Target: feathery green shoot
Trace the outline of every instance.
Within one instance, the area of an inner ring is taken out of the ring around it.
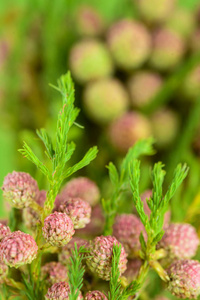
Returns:
[[[72,256],[70,258],[70,263],[68,267],[69,272],[68,272],[70,291],[69,300],[77,300],[81,289],[83,285],[83,277],[85,270],[83,266],[82,267],[83,253],[83,247],[80,247],[78,251],[77,249],[77,245],[75,242],[75,248],[72,252]]]

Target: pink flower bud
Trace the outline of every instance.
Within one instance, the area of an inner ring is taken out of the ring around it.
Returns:
[[[55,212],[51,214],[44,220],[44,227],[42,228],[43,234],[44,237],[47,242],[53,246],[61,247],[68,243],[71,239],[73,235],[75,232],[72,220],[64,213],[56,212]]]
[[[120,244],[115,237],[109,236],[99,236],[94,239],[91,243],[88,249],[89,249],[89,255],[87,259],[86,258],[86,262],[90,270],[98,276],[98,277],[108,281],[110,280],[111,270],[113,251],[113,245],[115,244],[120,245]],[[126,269],[126,262],[127,264],[126,254],[125,250],[123,246],[121,246],[121,253],[119,263],[119,271],[121,275]]]
[[[155,138],[157,147],[165,149],[165,148],[173,143],[177,137],[177,136],[179,132],[180,124],[179,115],[174,111],[166,107],[162,107],[153,113],[150,119],[151,120],[153,135]]]
[[[198,261],[192,260],[178,260],[174,262],[173,262],[167,271],[170,278],[170,280],[168,283],[168,290],[175,296],[179,298],[187,298],[191,299],[195,298],[196,299],[200,293],[200,264]]]
[[[0,244],[0,252],[1,260],[6,264],[11,267],[13,267],[17,268],[25,264],[29,264],[36,258],[38,247],[35,241],[31,235],[24,233],[20,231],[17,231],[10,234],[3,238]]]
[[[108,32],[108,45],[113,56],[118,66],[124,69],[128,69],[129,70],[141,66],[147,59],[150,53],[151,49],[151,38],[147,30],[142,23],[137,22],[130,19],[123,19],[112,25]]]
[[[13,171],[12,175],[10,173],[5,177],[2,189],[3,191],[3,195],[4,199],[10,203],[13,207],[19,208],[23,208],[28,207],[31,202],[35,201],[38,195],[39,191],[37,183],[30,175],[30,174],[22,172],[17,172]]]
[[[128,95],[125,89],[121,83],[116,79],[102,79],[97,81],[90,83],[86,88],[84,92],[84,102],[83,102],[85,110],[87,114],[95,123],[100,124],[106,124],[112,121],[120,116],[127,110],[128,106]]]
[[[172,12],[175,5],[175,0],[161,0],[163,1],[157,0],[139,0],[136,2],[139,10],[139,12],[144,19],[144,20],[149,22],[152,23],[159,23],[165,21]]]
[[[43,267],[42,265],[41,271],[42,279],[46,281],[47,281],[48,285],[50,285],[50,286],[61,281],[64,281],[68,279],[67,270],[66,266],[62,265],[60,262],[56,262],[54,261],[52,262],[46,263]]]
[[[199,243],[199,239],[195,229],[192,225],[188,224],[184,224],[174,223],[169,225],[166,229],[162,239],[158,244],[158,248],[164,248],[168,253],[169,258],[172,259],[176,258],[180,259],[184,259],[193,257],[196,253]]]
[[[139,237],[141,232],[144,231],[144,227],[139,218],[132,214],[122,214],[118,216],[117,215],[115,222],[113,226],[113,234],[117,239],[118,241],[122,243],[124,247],[126,252],[129,257],[134,257],[136,252],[140,250],[140,244]]]
[[[137,140],[149,137],[151,134],[151,126],[147,118],[143,115],[137,112],[128,112],[116,120],[112,123],[109,129],[109,136],[111,144],[116,148],[119,152],[126,153],[130,147],[134,145]]]
[[[70,292],[70,288],[68,283],[66,282],[60,282],[52,285],[48,290],[47,294],[45,296],[45,300],[68,300],[69,298]],[[81,292],[76,300],[80,300],[83,299],[82,294],[81,296]]]
[[[150,61],[152,66],[159,70],[170,70],[177,66],[181,61],[185,52],[185,44],[183,38],[179,35],[173,31],[163,28],[161,28],[155,32],[153,36],[153,50],[152,52]]]
[[[91,206],[85,201],[80,198],[70,198],[62,204],[60,206],[59,210],[69,216],[73,223],[75,229],[82,228],[83,228],[90,222],[91,214]]]
[[[82,41],[76,44],[72,49],[70,55],[70,68],[75,79],[81,83],[84,83],[93,80],[99,79],[111,75],[113,71],[113,67],[111,58],[109,52],[106,47],[103,43],[97,40],[85,40],[87,41]]]
[[[77,13],[76,20],[76,25],[78,33],[82,35],[91,36],[95,36],[101,34],[104,26],[103,21],[100,15],[97,10],[96,11],[93,7],[87,6],[81,6]]]
[[[149,104],[159,92],[162,86],[163,81],[159,74],[153,72],[147,71],[138,71],[138,72],[131,76],[128,82],[128,86],[130,93],[131,97],[131,101],[134,107],[141,108],[142,108]]]
[[[86,294],[85,296],[85,300],[108,300],[108,298],[101,292],[97,290],[93,291],[91,291]]]
[[[89,203],[91,206],[95,206],[98,202],[100,197],[100,192],[98,187],[95,182],[86,177],[79,177],[72,179],[66,184],[61,192],[60,197],[60,204],[69,198],[80,198],[85,201]]]

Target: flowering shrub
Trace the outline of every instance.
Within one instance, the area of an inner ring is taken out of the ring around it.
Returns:
[[[103,232],[91,240],[86,227],[96,220],[90,216],[101,197],[96,183],[87,178],[77,178],[70,181],[61,189],[63,181],[95,159],[98,151],[96,147],[92,147],[78,163],[67,165],[75,149],[75,144],[68,141],[68,133],[78,114],[78,110],[74,105],[74,89],[70,74],[61,77],[55,89],[59,91],[63,100],[62,108],[58,116],[56,138],[52,139],[44,129],[36,132],[44,144],[49,162],[44,164],[25,142],[20,152],[34,163],[47,179],[49,184],[49,191],[39,191],[37,183],[29,174],[22,172],[14,172],[6,176],[2,188],[5,200],[14,206],[13,211],[17,209],[22,213],[24,222],[20,225],[22,230],[12,230],[12,221],[9,226],[0,223],[0,275],[1,291],[7,300],[15,297],[31,299],[74,300],[86,299],[101,300],[123,300],[138,297],[142,293],[148,278],[150,269],[157,273],[162,281],[166,283],[165,287],[174,295],[181,298],[196,298],[200,293],[200,262],[191,259],[196,253],[199,243],[199,238],[193,226],[189,224],[169,223],[169,216],[166,222],[166,216],[169,212],[169,202],[187,175],[188,169],[186,164],[180,164],[175,168],[174,175],[167,190],[163,192],[163,183],[165,175],[162,163],[158,162],[152,167],[152,191],[147,191],[146,196],[140,196],[140,155],[153,155],[152,138],[139,140],[130,148],[118,167],[111,162],[107,166],[112,187],[109,198],[102,199],[101,204],[104,216],[104,222],[100,228]],[[127,214],[120,209],[122,196],[127,190],[131,193],[132,213]],[[18,276],[12,271],[12,267],[17,268]],[[96,218],[101,214],[101,210],[96,210]],[[26,222],[26,212],[30,221],[32,215],[32,222]],[[13,214],[17,224],[17,216]],[[84,232],[78,229],[84,227]]]

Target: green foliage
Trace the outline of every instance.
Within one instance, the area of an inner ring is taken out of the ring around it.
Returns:
[[[182,165],[180,164],[176,167],[172,181],[168,188],[164,196],[163,193],[163,184],[165,175],[165,171],[163,170],[163,166],[161,162],[156,163],[152,171],[152,185],[153,183],[152,197],[146,201],[151,211],[150,219],[145,213],[143,203],[140,197],[139,185],[140,177],[140,162],[136,159],[134,159],[129,166],[130,183],[133,195],[133,201],[137,211],[144,226],[146,230],[148,237],[148,246],[153,250],[158,242],[162,237],[163,233],[164,233],[162,229],[164,220],[164,215],[168,209],[169,202],[174,195],[176,191],[183,181],[187,175],[189,169],[186,164]],[[144,249],[145,243],[141,235],[142,248]]]
[[[110,199],[103,199],[102,202],[103,207],[106,219],[104,231],[104,235],[108,235],[112,234],[112,228],[114,221],[119,205],[121,193],[126,190],[129,181],[128,172],[129,164],[132,160],[132,159],[140,157],[142,155],[152,155],[154,152],[152,145],[154,141],[152,138],[147,139],[136,142],[134,146],[130,148],[122,162],[119,172],[116,167],[111,161],[107,167],[109,171],[109,177],[111,182],[113,186],[113,192]]]
[[[74,86],[69,71],[67,74],[62,76],[58,82],[58,86],[50,85],[53,87],[61,94],[62,98],[62,108],[58,115],[57,125],[55,137],[55,143],[53,140],[48,134],[45,129],[37,130],[37,134],[43,143],[45,147],[45,152],[48,158],[51,162],[51,167],[46,166],[34,153],[28,145],[24,142],[23,149],[20,149],[19,152],[37,166],[37,167],[47,178],[49,182],[50,186],[50,190],[47,195],[47,199],[45,203],[45,213],[43,218],[51,212],[53,205],[56,196],[64,179],[70,176],[77,171],[82,168],[86,166],[93,160],[94,160],[98,152],[97,147],[93,147],[87,151],[83,158],[79,162],[72,166],[66,168],[66,163],[69,161],[75,150],[75,144],[72,142],[68,144],[68,136],[70,128],[75,124],[75,121],[78,115],[79,111],[74,105],[75,98],[74,95]]]
[[[119,278],[120,278],[120,274],[119,267],[118,268],[121,252],[121,245],[114,244],[113,247],[112,265],[111,270],[111,276],[109,284],[110,286],[110,291],[108,294],[108,299],[111,300],[120,300],[121,298],[122,289]]]
[[[82,246],[77,251],[77,245],[75,242],[75,248],[72,252],[72,256],[70,258],[70,263],[68,267],[69,272],[68,272],[70,291],[69,300],[77,300],[79,295],[79,293],[83,285],[83,277],[85,270],[83,266],[82,265],[83,256],[84,250]]]

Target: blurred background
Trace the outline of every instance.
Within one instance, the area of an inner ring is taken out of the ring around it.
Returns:
[[[25,140],[44,161],[46,160],[42,146],[35,133],[36,128],[46,127],[52,137],[56,127],[57,115],[62,103],[59,94],[49,86],[49,83],[55,84],[60,75],[70,70],[75,84],[76,96],[76,104],[81,110],[77,121],[84,129],[74,126],[70,133],[70,139],[75,141],[77,148],[71,162],[79,160],[89,147],[96,144],[99,148],[99,155],[91,165],[79,173],[96,181],[105,198],[110,188],[105,167],[110,160],[118,164],[127,151],[138,139],[153,136],[155,140],[156,155],[142,159],[143,176],[141,183],[141,192],[150,187],[150,168],[155,161],[161,160],[166,166],[167,174],[166,185],[173,174],[173,170],[178,162],[187,162],[190,167],[190,172],[185,184],[176,195],[171,207],[173,221],[187,221],[196,224],[200,214],[200,198],[199,193],[200,173],[200,0],[103,0],[99,1],[63,0],[54,1],[40,0],[31,1],[25,0],[0,1],[0,186],[7,173],[14,170],[28,172],[38,180],[41,189],[46,187],[46,181],[33,165],[26,160],[17,151]],[[2,203],[0,213],[0,217],[4,217],[8,212]]]

